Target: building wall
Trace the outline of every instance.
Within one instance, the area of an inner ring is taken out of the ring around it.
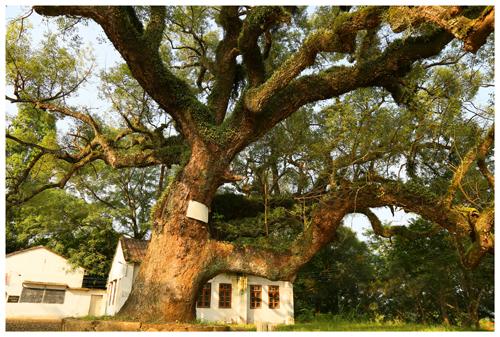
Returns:
[[[86,291],[82,291],[67,289],[65,295],[65,299],[63,304],[33,303],[6,303],[6,318],[53,318],[78,317],[87,316],[89,313],[91,295],[102,295],[105,301],[105,291],[94,289]],[[102,305],[100,315],[104,315],[104,305]]]
[[[267,322],[283,324],[294,324],[293,284],[289,282],[279,281],[271,281],[264,278],[253,276],[249,276],[248,279],[247,298],[248,304],[247,308],[248,312],[248,323],[261,322]],[[254,309],[250,309],[250,285],[262,285],[262,303],[261,308]],[[280,296],[279,308],[273,309],[269,309],[269,304],[268,289],[269,285],[275,285],[279,286],[279,298]]]
[[[129,295],[138,269],[133,263],[127,263],[124,256],[120,241],[119,241],[115,255],[113,259],[112,264],[108,278],[107,293],[106,310],[105,308],[106,315],[115,315],[122,307]],[[116,295],[112,293],[116,291]]]
[[[11,296],[21,296],[24,282],[28,281],[35,282],[64,284],[71,288],[81,288],[84,274],[84,269],[80,268],[75,268],[68,263],[66,259],[42,247],[25,251],[6,257],[6,263],[5,267],[6,275],[6,288],[5,286],[6,297]],[[101,295],[105,296],[105,291],[96,289],[86,290],[66,289],[64,303],[60,304],[38,303],[6,303],[6,318],[23,317],[33,317],[56,318],[84,316],[88,314],[91,295]],[[102,315],[104,312],[104,306],[101,311]]]
[[[236,323],[246,323],[265,322],[285,324],[293,324],[294,320],[293,301],[293,287],[290,282],[276,281],[271,281],[264,278],[253,276],[240,276],[225,274],[221,274],[208,281],[211,285],[211,304],[210,308],[196,308],[196,314],[198,319],[205,321]],[[219,297],[218,292],[220,283],[232,283],[232,300],[230,309],[220,308],[218,306]],[[254,309],[250,309],[250,285],[262,285],[262,303],[261,308]],[[270,309],[268,303],[268,285],[275,285],[279,286],[280,298],[280,307],[275,309]]]
[[[31,281],[46,282],[66,284],[71,288],[81,288],[84,274],[84,268],[74,268],[62,257],[44,248],[40,248],[17,253],[6,257],[6,264],[5,268],[6,276],[6,292],[11,295],[20,295],[22,290],[22,285],[24,281]]]
[[[245,278],[234,275],[220,274],[208,281],[211,285],[211,299],[210,308],[196,308],[196,317],[201,320],[206,321],[236,323],[245,323],[247,320],[247,312],[245,307],[246,297],[246,293],[244,285],[244,280]],[[218,292],[220,283],[230,283],[232,286],[232,291],[231,308],[219,308],[218,304],[219,300],[219,294]]]

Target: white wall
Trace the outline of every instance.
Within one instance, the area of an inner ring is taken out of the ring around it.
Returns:
[[[235,275],[221,274],[208,281],[211,285],[211,308],[196,308],[196,315],[199,320],[207,321],[237,323],[244,323],[265,322],[285,324],[293,324],[294,320],[293,301],[293,287],[290,282],[276,281],[271,281],[267,279],[255,276],[239,277]],[[230,309],[218,308],[218,302],[219,298],[218,291],[220,283],[232,283],[232,300]],[[254,309],[250,309],[250,285],[262,285],[262,303],[261,308]],[[279,286],[280,298],[280,307],[275,309],[270,309],[268,303],[268,285],[275,285]]]
[[[23,282],[29,281],[33,282],[65,284],[70,288],[81,288],[84,274],[84,268],[75,268],[68,263],[67,260],[43,247],[27,250],[6,257],[6,262],[5,269],[7,276],[5,291],[7,296],[20,296],[23,288]],[[6,318],[23,317],[33,317],[56,318],[84,316],[88,314],[91,295],[94,294],[105,295],[105,291],[96,289],[88,290],[84,290],[66,289],[64,303],[60,304],[44,303],[6,303]],[[104,307],[101,311],[102,315],[104,312]]]
[[[62,257],[42,247],[17,253],[6,257],[6,263],[5,270],[8,280],[5,291],[10,295],[20,295],[22,290],[22,285],[24,281],[46,282],[55,283],[66,284],[70,287],[77,288],[81,287],[84,273],[84,268],[78,268],[75,269]]]
[[[89,313],[91,295],[103,295],[105,301],[105,291],[94,289],[87,291],[78,291],[68,289],[70,290],[66,290],[64,304],[33,303],[6,303],[6,318],[53,318],[76,317],[87,316]],[[104,315],[104,306],[102,306],[99,315]]]
[[[201,320],[208,321],[234,323],[245,323],[247,316],[246,308],[241,306],[242,302],[246,302],[246,293],[245,288],[242,289],[238,286],[239,280],[236,275],[220,274],[208,281],[211,285],[211,301],[210,308],[196,308],[196,317]],[[232,291],[231,308],[219,308],[218,304],[219,302],[219,296],[218,292],[220,283],[230,283],[232,286]]]
[[[279,281],[271,281],[264,278],[253,276],[249,276],[247,298],[248,296],[248,303],[250,304],[250,285],[262,285],[262,303],[261,308],[254,309],[250,309],[250,305],[248,305],[248,323],[261,322],[267,322],[283,324],[294,324],[293,284],[289,282]],[[273,309],[269,309],[269,300],[268,293],[269,285],[275,285],[279,286],[279,296],[280,300],[279,304],[279,308]]]
[[[138,265],[131,263],[127,263],[125,259],[120,241],[119,240],[108,278],[107,293],[106,310],[105,308],[106,315],[115,315],[121,308],[130,294],[135,276],[137,275]],[[116,281],[115,286],[116,294],[113,301],[110,283]]]

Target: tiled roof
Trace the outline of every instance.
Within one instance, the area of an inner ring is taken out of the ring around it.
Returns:
[[[122,237],[121,236],[120,240],[125,260],[128,262],[141,263],[145,256],[149,241]]]

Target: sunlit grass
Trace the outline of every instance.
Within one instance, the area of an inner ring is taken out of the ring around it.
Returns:
[[[278,331],[470,331],[474,330],[473,328],[441,325],[433,325],[399,322],[401,321],[384,321],[378,322],[366,320],[361,320],[357,321],[335,316],[329,315],[327,316],[318,317],[309,322],[297,322],[297,324],[291,325],[278,325],[276,329]]]

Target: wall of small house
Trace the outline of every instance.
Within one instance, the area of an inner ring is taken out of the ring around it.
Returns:
[[[64,303],[60,304],[40,303],[6,303],[6,318],[53,318],[78,317],[87,316],[89,313],[91,295],[102,295],[105,301],[105,291],[96,289],[86,290],[79,290],[67,289],[65,293]],[[100,315],[104,315],[104,305],[102,305]]]
[[[249,306],[247,306],[248,314],[248,323],[262,322],[266,322],[284,324],[294,324],[293,284],[289,282],[279,281],[271,281],[264,278],[253,276],[248,276],[248,289],[247,294]],[[250,306],[250,285],[262,285],[262,301],[261,308],[251,309]],[[279,286],[279,307],[274,309],[269,309],[269,301],[268,290],[270,285]]]
[[[115,255],[113,259],[112,264],[108,278],[107,291],[107,299],[105,307],[106,307],[105,311],[107,315],[115,315],[121,308],[130,294],[135,274],[137,269],[135,264],[126,262],[120,241],[119,241]],[[115,281],[114,285],[116,294],[113,297],[111,283]]]
[[[44,248],[40,248],[22,252],[6,257],[6,263],[5,267],[6,277],[6,287],[5,291],[10,295],[20,295],[23,286],[23,282],[27,281],[66,284],[70,287],[75,288],[81,287],[84,274],[84,268],[75,268],[71,265],[62,257]]]
[[[211,285],[211,295],[210,308],[196,308],[196,313],[197,319],[204,321],[234,323],[245,323],[247,319],[246,304],[246,289],[245,278],[227,274],[220,274],[208,281]],[[231,308],[219,308],[219,283],[230,283],[232,286]]]
[[[241,276],[225,274],[221,274],[208,281],[211,285],[211,299],[210,308],[196,308],[197,319],[204,321],[236,323],[245,323],[266,322],[284,324],[293,324],[294,320],[293,301],[293,287],[290,282],[276,281],[272,281],[262,278],[254,276]],[[232,283],[232,293],[231,308],[219,308],[218,304],[219,298],[219,283]],[[250,309],[250,295],[249,290],[252,285],[262,285],[262,303],[261,308],[254,309]],[[268,303],[268,285],[275,285],[279,286],[280,296],[280,307],[275,309],[270,309]]]
[[[44,248],[39,248],[17,253],[6,257],[5,271],[6,275],[5,292],[6,298],[9,296],[21,296],[24,282],[56,283],[66,285],[70,288],[81,288],[84,272],[83,268],[75,268],[71,265],[62,257]],[[64,303],[60,304],[44,303],[6,303],[6,318],[26,317],[37,318],[56,318],[86,316],[88,313],[91,296],[93,294],[105,295],[105,291],[96,289],[88,290],[84,290],[66,289],[65,294]],[[61,285],[61,290],[65,287]]]

